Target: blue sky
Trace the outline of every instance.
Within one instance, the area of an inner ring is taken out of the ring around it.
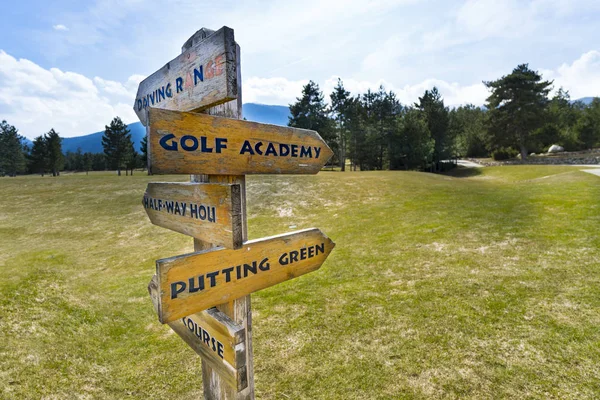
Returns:
[[[137,121],[132,106],[138,82],[177,55],[183,42],[200,27],[219,28],[224,25],[233,28],[242,52],[243,101],[287,105],[299,95],[302,86],[311,78],[328,94],[339,75],[355,94],[382,85],[397,92],[401,102],[412,103],[425,90],[437,84],[448,105],[471,103],[483,104],[487,93],[481,82],[509,73],[518,63],[526,63],[571,92],[572,98],[600,95],[600,0],[477,0],[445,1],[388,0],[227,1],[180,0],[174,1],[105,0],[92,1],[56,0],[49,1],[15,1],[3,5],[0,17],[4,31],[0,38],[0,118],[16,126],[24,136],[32,138],[54,127],[66,138],[101,130],[117,114],[128,123]]]

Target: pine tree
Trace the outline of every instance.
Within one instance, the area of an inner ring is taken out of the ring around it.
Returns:
[[[576,130],[578,139],[583,149],[590,149],[600,144],[600,98],[594,98],[591,104],[584,109],[575,128]]]
[[[131,170],[131,175],[133,175],[133,171],[137,165],[139,157],[139,155],[135,150],[133,143],[134,142],[131,142],[125,158],[126,174],[127,176],[127,170]]]
[[[383,86],[380,86],[375,98],[374,107],[376,119],[377,132],[376,143],[376,151],[377,169],[382,170],[389,159],[389,153],[393,137],[393,133],[396,129],[396,118],[400,113],[402,108],[393,91],[386,92]]]
[[[127,125],[124,124],[119,117],[115,117],[111,122],[109,126],[105,126],[105,132],[102,138],[102,144],[107,161],[111,168],[116,168],[119,176],[121,175],[121,169],[124,165],[128,153],[132,145],[130,130],[127,129]]]
[[[330,96],[331,102],[331,108],[336,123],[338,147],[339,151],[338,158],[340,162],[341,171],[345,171],[348,132],[347,127],[347,116],[350,97],[350,92],[344,88],[342,80],[339,77],[337,84]]]
[[[23,172],[25,168],[25,153],[26,148],[23,144],[24,138],[19,134],[17,129],[3,120],[0,124],[0,176],[7,174],[13,177],[18,173]]]
[[[34,139],[31,151],[29,157],[29,168],[32,173],[39,173],[42,177],[47,172],[49,163],[48,159],[48,155],[47,142],[44,136],[41,135]]]
[[[431,136],[434,141],[433,162],[433,173],[441,169],[440,161],[453,157],[452,150],[452,146],[454,142],[449,129],[449,111],[444,105],[441,95],[435,86],[431,91],[426,90],[424,94],[415,105],[421,112],[427,124]]]
[[[53,176],[59,176],[64,164],[64,157],[62,151],[62,139],[57,132],[52,128],[45,136],[47,155],[48,167],[51,172]]]
[[[547,111],[546,124],[537,134],[541,149],[546,150],[551,144],[558,144],[562,146],[567,150],[578,150],[580,146],[575,128],[581,113],[577,104],[571,103],[569,92],[565,90],[561,87],[553,98],[549,101]]]
[[[529,147],[533,145],[534,139],[534,132],[544,124],[545,112],[548,102],[548,94],[551,89],[552,81],[542,81],[542,76],[537,72],[529,69],[528,64],[521,64],[514,69],[511,74],[504,76],[496,81],[484,82],[487,88],[491,90],[491,95],[487,98],[488,118],[488,126],[492,147],[498,148],[506,146],[511,146],[520,151],[522,160],[526,159]]]
[[[349,134],[348,147],[348,155],[350,159],[352,170],[356,171],[357,167],[362,169],[362,156],[365,139],[365,111],[359,94],[357,96],[349,99],[347,103],[345,123]]]
[[[485,112],[480,108],[469,104],[465,106],[461,106],[450,111],[449,118],[449,128],[452,133],[451,135],[454,139],[457,153],[464,157],[485,157],[489,155],[486,145],[487,143],[485,124]]]
[[[92,161],[92,170],[97,171],[103,171],[107,170],[107,166],[106,165],[107,161],[105,155],[101,153],[96,153],[91,155]]]
[[[429,165],[433,155],[435,143],[431,136],[427,124],[423,118],[420,111],[413,108],[408,108],[404,110],[403,115],[396,118],[397,128],[394,133],[394,138],[390,152],[390,169],[399,169],[403,167],[406,169],[425,169]]]
[[[369,89],[361,97],[362,111],[362,125],[363,132],[359,138],[359,146],[358,161],[361,171],[377,169],[378,139],[377,125],[378,117],[376,110],[377,108],[377,93]]]
[[[93,157],[91,153],[87,152],[85,153],[84,153],[82,157],[83,168],[85,171],[87,176],[92,167]]]
[[[141,162],[145,169],[147,167],[148,162],[147,151],[148,144],[147,139],[147,135],[145,135],[142,139],[140,143],[140,158]]]
[[[332,150],[336,153],[337,147],[335,130],[332,121],[328,116],[328,112],[327,107],[324,101],[324,97],[317,84],[310,80],[309,83],[303,87],[302,96],[297,99],[296,103],[289,105],[290,111],[290,115],[288,125],[292,127],[314,130],[318,132]]]

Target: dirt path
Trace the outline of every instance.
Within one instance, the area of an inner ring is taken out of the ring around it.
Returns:
[[[458,160],[457,163],[460,166],[468,168],[481,168],[485,166],[468,160]]]
[[[585,169],[582,170],[580,171],[588,173],[593,174],[599,176],[600,176],[600,167],[595,167],[597,168],[589,169]]]

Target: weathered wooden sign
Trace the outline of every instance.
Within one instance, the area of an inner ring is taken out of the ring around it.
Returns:
[[[233,30],[224,27],[218,31],[202,28],[186,41],[180,55],[141,83],[134,104],[135,112],[147,128],[149,173],[158,174],[191,174],[192,183],[149,183],[142,202],[152,223],[194,237],[194,253],[156,261],[156,274],[147,286],[160,321],[167,324],[193,349],[201,356],[205,398],[234,399],[241,400],[254,399],[254,385],[250,293],[319,269],[336,244],[316,228],[247,242],[245,174],[316,174],[334,153],[315,131],[242,121],[241,105],[240,47],[234,42]]]
[[[148,162],[150,173],[155,174],[198,174],[231,175],[260,174],[317,174],[333,154],[331,150],[317,132],[303,129],[264,124],[195,113],[190,113],[150,108],[149,113]]]
[[[242,245],[241,214],[241,189],[239,184],[179,183],[156,182],[148,184],[142,203],[150,219],[153,224],[185,234],[204,241],[229,248],[238,248]]]
[[[205,361],[222,376],[224,380],[239,391],[245,388],[248,384],[246,366],[245,329],[223,313],[214,308],[213,308],[170,322],[169,326],[175,332],[198,354],[202,356]],[[158,310],[158,285],[157,278],[155,275],[148,286],[149,292],[156,310]]]
[[[233,250],[218,248],[156,261],[157,271],[157,283],[159,288],[158,307],[159,320],[164,324],[177,319],[241,297],[318,269],[325,260],[336,244],[318,229],[313,228],[286,234],[246,242],[240,250]]]
[[[200,110],[235,99],[238,95],[236,63],[236,47],[233,30],[228,27],[224,27],[195,44],[140,83],[134,105],[134,109],[142,124],[147,125],[146,112],[150,107],[169,109],[175,109],[183,111]]]

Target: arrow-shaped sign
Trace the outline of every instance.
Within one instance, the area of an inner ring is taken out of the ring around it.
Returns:
[[[152,223],[156,225],[176,231],[213,244],[231,248],[239,248],[242,243],[242,227],[241,192],[240,185],[197,183],[173,183],[162,182],[148,184],[142,203]]]
[[[159,319],[163,324],[241,297],[318,269],[325,260],[336,244],[318,229],[314,228],[305,230],[247,242],[238,250],[233,250],[218,248],[170,258],[157,261],[157,284],[159,289],[158,306]]]
[[[267,174],[317,174],[333,154],[331,150],[316,131],[258,123],[219,117],[203,114],[164,110],[150,108],[149,113],[149,144],[148,155],[150,172],[154,174],[203,174],[226,175]]]
[[[197,111],[226,102],[237,98],[236,47],[233,30],[227,27],[223,27],[205,39],[197,43],[140,83],[134,105],[134,110],[139,118],[143,125],[147,125],[146,112],[150,107],[188,111],[195,110]]]
[[[167,324],[197,353],[231,385],[239,391],[247,386],[246,352],[245,341],[245,329],[215,307],[171,322]],[[148,288],[153,304],[158,312],[158,285],[156,274],[149,283]]]

